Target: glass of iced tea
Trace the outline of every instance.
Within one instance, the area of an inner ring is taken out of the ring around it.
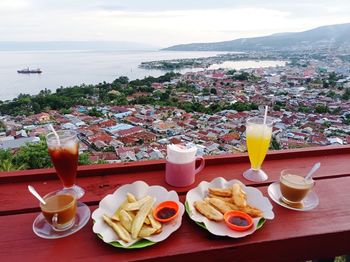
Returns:
[[[57,174],[62,182],[64,187],[63,191],[75,195],[77,199],[81,198],[84,195],[85,191],[80,187],[75,184],[77,171],[79,145],[77,135],[75,131],[71,130],[60,130],[55,133],[53,132],[49,133],[46,137],[48,148],[49,153]]]

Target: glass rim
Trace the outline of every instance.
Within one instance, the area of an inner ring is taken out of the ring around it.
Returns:
[[[49,212],[58,212],[66,209],[71,207],[77,200],[76,196],[72,194],[66,192],[58,191],[54,191],[49,193],[44,196],[43,197],[44,201],[45,200],[51,197],[58,195],[68,195],[73,197],[73,200],[61,208],[53,211],[50,210]],[[45,207],[45,205],[43,205],[40,201],[40,208],[43,209],[42,207]],[[45,211],[47,211],[46,209]]]
[[[264,117],[260,116],[252,116],[254,117],[249,117],[246,119],[246,123],[249,124],[263,124]],[[274,120],[274,118],[269,116],[267,116],[265,125],[272,125]],[[260,123],[255,123],[251,121],[254,120],[260,120],[257,122],[262,122]]]
[[[304,181],[308,182],[310,183],[304,183],[304,184],[292,182],[284,177],[288,174],[284,173],[290,171],[290,174],[302,177],[305,177],[301,175],[302,172],[296,169],[283,169],[281,172],[280,177],[280,181],[283,181],[281,180],[288,182],[290,184],[299,186],[302,185],[312,185],[316,182],[311,178]]]
[[[76,131],[72,130],[59,130],[55,132],[58,134],[60,140],[63,140],[71,138],[76,137],[77,133]],[[48,140],[52,140],[54,138],[56,140],[57,140],[56,136],[54,132],[50,132],[46,134],[46,139]]]

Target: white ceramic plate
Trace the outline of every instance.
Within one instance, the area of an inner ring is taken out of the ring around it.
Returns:
[[[231,230],[226,226],[225,222],[215,222],[208,219],[204,216],[197,212],[193,204],[196,200],[201,200],[207,196],[209,187],[226,188],[231,186],[235,183],[241,184],[243,189],[247,195],[247,200],[248,204],[258,208],[263,211],[263,215],[263,219],[270,219],[270,220],[274,218],[274,214],[272,210],[273,207],[268,198],[263,196],[260,190],[253,187],[248,187],[238,180],[234,179],[235,180],[226,181],[223,177],[219,177],[214,179],[210,182],[204,181],[200,183],[197,187],[189,191],[186,196],[186,203],[188,208],[188,212],[191,219],[198,223],[203,223],[208,231],[215,235],[222,236],[228,236],[234,238],[239,238],[251,234],[261,226],[259,222],[262,218],[254,218],[253,220],[254,224],[252,228],[246,231],[240,232]]]
[[[179,201],[179,197],[175,191],[167,191],[164,187],[158,186],[150,186],[142,181],[136,181],[136,182],[119,187],[113,194],[109,194],[100,201],[99,208],[94,211],[91,218],[94,220],[93,232],[99,235],[103,240],[105,242],[117,247],[128,248],[141,248],[164,240],[180,227],[183,215],[185,210],[183,204]],[[137,199],[139,199],[148,195],[155,198],[155,206],[161,202],[169,200],[177,202],[179,206],[179,213],[177,217],[169,223],[163,223],[162,233],[142,239],[137,239],[131,242],[127,243],[120,239],[117,235],[103,220],[102,215],[105,214],[112,216],[117,208],[120,206],[125,199],[128,192],[134,194]]]

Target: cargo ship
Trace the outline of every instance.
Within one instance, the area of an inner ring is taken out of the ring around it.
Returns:
[[[32,69],[26,68],[28,69],[17,70],[18,73],[25,74],[38,73],[38,74],[42,73],[41,69],[37,68],[39,69]]]

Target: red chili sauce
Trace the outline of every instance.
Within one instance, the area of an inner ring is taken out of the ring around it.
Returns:
[[[157,213],[157,217],[161,219],[167,219],[175,215],[176,211],[174,208],[164,207],[165,208],[161,208]]]
[[[237,216],[234,216],[230,217],[228,221],[232,224],[238,226],[248,226],[249,224],[248,220],[242,217]]]

